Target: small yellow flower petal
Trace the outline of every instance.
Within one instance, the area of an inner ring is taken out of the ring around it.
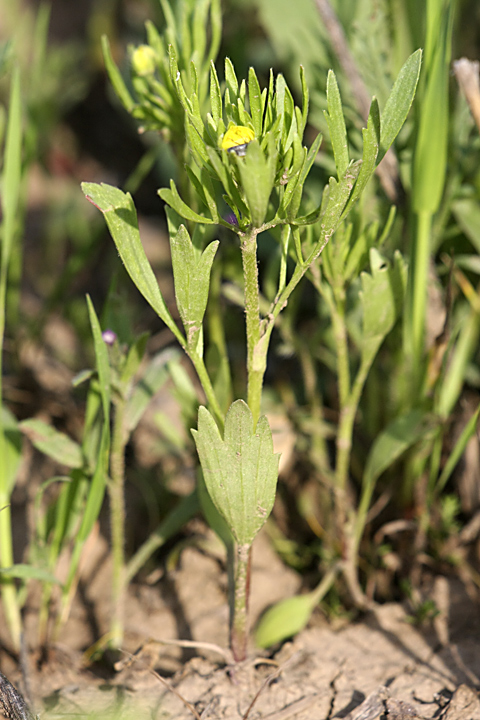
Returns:
[[[232,125],[226,132],[222,140],[221,147],[222,149],[235,152],[238,156],[244,156],[246,153],[246,145],[254,139],[255,135],[252,129],[245,126],[238,126]]]

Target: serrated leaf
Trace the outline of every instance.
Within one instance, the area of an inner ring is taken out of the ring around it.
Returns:
[[[196,348],[208,299],[211,269],[214,257],[220,241],[214,241],[209,244],[202,253],[195,248],[184,225],[181,225],[176,233],[171,236],[170,241],[176,300],[185,330],[187,339],[187,346],[192,349]]]
[[[56,430],[56,429],[44,422],[38,419],[28,419],[19,424],[19,428],[29,439],[38,450],[58,462],[70,468],[81,468],[84,463],[83,454],[80,445],[65,434]]]
[[[249,545],[265,522],[273,506],[277,481],[279,456],[274,454],[272,436],[266,417],[262,416],[254,430],[252,414],[246,403],[238,399],[231,406],[226,416],[225,423],[224,440],[220,435],[218,428],[212,416],[204,406],[200,407],[198,415],[198,430],[192,430],[202,467],[205,483],[213,503],[226,520],[237,542],[241,545]]]

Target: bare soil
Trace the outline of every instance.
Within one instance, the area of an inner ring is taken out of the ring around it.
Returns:
[[[150,584],[132,584],[126,602],[125,654],[114,670],[90,660],[87,650],[108,629],[110,561],[107,544],[100,534],[93,536],[70,619],[45,663],[39,665],[37,653],[30,653],[26,665],[34,707],[43,720],[58,718],[194,718],[196,712],[203,720],[249,718],[316,720],[343,718],[354,720],[440,718],[447,720],[480,720],[480,703],[477,690],[480,686],[480,626],[478,609],[458,581],[439,577],[432,582],[429,594],[441,611],[428,628],[415,628],[404,608],[397,604],[383,604],[360,620],[335,629],[319,612],[307,629],[282,647],[271,657],[256,655],[252,647],[251,660],[235,668],[227,666],[221,655],[212,650],[179,647],[161,643],[181,639],[227,646],[228,625],[224,568],[216,555],[214,539],[207,531],[204,540],[210,541],[211,552],[192,545],[182,551],[177,569]],[[252,608],[254,621],[269,604],[298,591],[299,579],[295,573],[285,568],[272,550],[266,535],[261,534],[256,543],[253,561]],[[21,691],[25,689],[18,665],[3,651],[0,668]],[[26,615],[27,639],[34,640],[36,616],[32,603]]]

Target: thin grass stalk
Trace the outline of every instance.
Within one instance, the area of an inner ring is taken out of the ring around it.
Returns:
[[[0,411],[3,405],[3,350],[6,314],[6,302],[8,286],[9,263],[13,241],[16,233],[16,214],[19,202],[21,175],[21,149],[22,141],[21,118],[20,77],[19,68],[13,71],[10,93],[10,103],[5,148],[5,156],[3,176],[3,188],[2,209],[3,213],[0,279]],[[0,567],[8,568],[14,564],[10,504],[11,488],[12,483],[7,474],[6,459],[6,440],[0,412]],[[22,626],[19,603],[14,578],[3,578],[1,585],[3,608],[12,639],[13,646],[16,651],[20,651]]]
[[[110,460],[110,481],[108,486],[110,499],[110,510],[112,557],[112,616],[110,626],[111,645],[115,648],[119,648],[123,643],[124,620],[124,595],[125,585],[124,581],[125,567],[125,502],[124,491],[125,469],[125,450],[127,438],[125,423],[126,402],[123,396],[117,396],[115,403],[115,409],[112,433]]]
[[[448,85],[455,0],[428,0],[426,17],[427,21],[423,78],[423,99],[418,105],[420,111],[418,136],[416,143],[413,170],[412,204],[416,219],[414,244],[412,250],[412,267],[409,280],[408,308],[405,318],[405,331],[404,346],[409,361],[413,394],[420,388],[423,371],[424,336],[432,222],[433,216],[439,208],[445,184],[447,168],[447,149],[449,118]]]

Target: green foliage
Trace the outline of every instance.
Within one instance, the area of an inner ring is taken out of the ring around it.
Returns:
[[[222,68],[217,62],[222,28],[219,0],[161,2],[165,30],[146,24],[146,42],[128,48],[127,79],[114,62],[118,49],[102,38],[104,62],[114,90],[151,147],[123,191],[106,184],[84,183],[84,193],[103,215],[129,277],[193,363],[194,379],[174,349],[146,359],[147,333],[136,335],[107,307],[99,320],[90,301],[83,313],[83,340],[89,320],[94,340],[95,367],[77,376],[76,384],[89,380],[84,426],[75,440],[35,417],[19,424],[2,403],[0,442],[0,582],[5,613],[15,645],[21,630],[19,609],[29,580],[43,582],[40,634],[44,641],[59,554],[72,553],[67,581],[61,587],[57,630],[67,617],[76,584],[79,561],[107,491],[110,495],[113,570],[110,645],[122,645],[122,595],[136,571],[200,509],[227,549],[232,651],[238,661],[246,652],[250,544],[272,511],[279,467],[265,410],[264,378],[297,429],[299,477],[309,476],[305,487],[295,488],[296,509],[312,529],[312,541],[291,541],[290,560],[298,566],[316,562],[322,580],[315,589],[271,608],[258,625],[255,641],[265,648],[301,630],[324,595],[366,609],[383,551],[372,541],[386,517],[408,518],[415,558],[431,553],[432,562],[464,563],[465,553],[451,548],[466,510],[450,487],[454,471],[479,422],[478,400],[452,441],[452,417],[466,383],[478,388],[480,215],[478,210],[479,150],[465,104],[448,87],[455,0],[427,1],[427,5],[365,1],[335,4],[348,52],[340,54],[314,3],[253,0],[272,46],[285,63],[282,73],[267,75],[259,60],[243,80],[236,65],[239,50],[230,45]],[[22,266],[23,178],[53,120],[79,89],[77,73],[65,94],[47,39],[48,9],[41,9],[36,19],[31,70],[23,66],[21,89],[17,67],[28,54],[5,46],[0,61],[2,71],[13,70],[8,111],[0,107],[0,138],[5,141],[2,180],[1,338],[3,342],[6,303],[18,338],[20,271]],[[184,427],[179,429],[162,410],[155,417],[165,450],[176,458],[199,450],[198,489],[179,501],[130,559],[125,557],[125,447],[154,394],[169,379]],[[166,203],[176,312],[143,249],[132,192],[144,168],[154,166],[159,135],[172,146],[175,176],[158,195]],[[28,564],[13,564],[9,505],[20,460],[20,432],[69,472],[43,482],[35,500],[35,536],[29,548]],[[44,317],[61,302],[79,268],[88,268],[99,236],[77,212],[69,218],[73,252],[65,268],[59,266],[55,231],[48,252],[61,277],[45,301]],[[440,296],[446,315],[442,332],[425,339],[433,313],[426,312],[429,285]],[[391,208],[373,178],[380,161],[397,191],[397,207]],[[414,616],[431,620],[435,610],[415,597]],[[119,337],[107,347],[101,331],[113,326]],[[274,371],[289,356],[288,383]],[[241,312],[245,314],[245,349],[241,348]],[[418,83],[421,101],[408,116]],[[29,111],[26,125],[19,90]],[[445,258],[454,248],[455,262]]]
[[[226,520],[233,535],[239,545],[250,545],[270,514],[274,502],[278,471],[279,456],[273,453],[272,434],[266,417],[262,416],[254,428],[252,414],[244,401],[238,400],[231,405],[225,419],[224,440],[220,435],[214,420],[206,408],[199,408],[198,430],[192,430],[202,466],[206,486],[216,508]]]
[[[199,408],[198,429],[193,431],[208,493],[218,513],[225,519],[238,547],[231,639],[235,659],[241,660],[246,652],[248,555],[251,543],[273,508],[278,471],[278,458],[274,455],[270,428],[260,409],[269,342],[276,320],[303,276],[314,264],[362,194],[377,165],[401,129],[414,97],[420,69],[421,51],[414,53],[403,67],[387,101],[383,115],[374,99],[364,137],[362,160],[351,163],[340,95],[333,72],[327,82],[328,122],[339,179],[330,178],[319,202],[305,213],[303,195],[322,139],[318,135],[310,149],[303,146],[310,92],[301,69],[302,107],[298,107],[283,76],[270,74],[268,87],[262,90],[252,67],[247,82],[238,80],[232,61],[225,59],[223,93],[214,63],[209,70],[210,112],[204,110],[207,69],[202,60],[192,61],[187,72],[184,61],[190,52],[192,35],[186,32],[184,49],[172,41],[167,50],[156,34],[148,47],[137,48],[133,64],[137,91],[156,68],[163,68],[165,88],[176,94],[176,102],[162,108],[164,128],[172,128],[177,120],[178,103],[182,109],[187,156],[186,175],[190,183],[184,200],[173,181],[158,193],[169,206],[169,228],[175,295],[186,337],[179,332],[160,294],[142,248],[131,197],[106,185],[83,184],[84,193],[102,212],[131,279],[190,356],[210,406]],[[178,217],[203,227],[216,223],[237,232],[240,242],[246,319],[248,398],[235,401],[224,416],[218,396],[218,378],[211,378],[203,361],[203,323],[218,240],[202,248],[179,222]],[[349,443],[360,394],[376,353],[400,314],[405,288],[406,267],[398,253],[391,268],[372,248],[370,252],[372,275],[362,274],[361,304],[363,309],[362,360],[353,388],[345,388],[351,409],[339,433]],[[264,231],[286,225],[277,293],[267,313],[261,312],[256,238]],[[348,449],[338,464],[338,486],[345,487],[349,459]],[[294,269],[287,281],[288,237],[294,238]],[[235,223],[223,219],[220,195],[234,213]],[[128,110],[139,116],[122,86],[118,92]],[[173,15],[164,3],[168,34],[174,31]],[[112,78],[118,86],[119,80],[107,51],[107,63]],[[322,291],[335,302],[328,285],[321,284]],[[342,283],[342,267],[331,268]]]

